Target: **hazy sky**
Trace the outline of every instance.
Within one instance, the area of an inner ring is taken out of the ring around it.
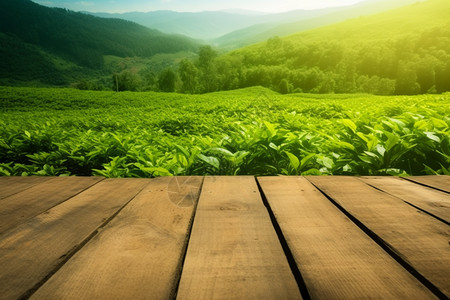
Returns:
[[[192,11],[218,10],[231,9],[241,9],[270,12],[278,12],[299,9],[311,9],[354,4],[364,0],[267,0],[87,0],[83,1],[77,0],[33,0],[37,3],[48,6],[65,8],[77,11],[106,12],[152,11],[157,10]]]

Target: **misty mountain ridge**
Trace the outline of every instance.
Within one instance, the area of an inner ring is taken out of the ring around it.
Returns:
[[[341,7],[314,10],[298,10],[281,13],[266,13],[253,11],[237,10],[206,11],[200,12],[178,12],[165,10],[145,12],[111,13],[97,13],[85,12],[98,17],[107,18],[117,18],[135,22],[150,28],[159,30],[166,33],[175,34],[182,34],[193,38],[207,41],[215,39],[228,33],[258,24],[280,24],[317,17],[343,9],[342,7]]]
[[[390,0],[368,0],[351,6],[339,7],[334,10],[327,11],[325,14],[308,18],[298,19],[292,22],[288,21],[290,18],[285,18],[286,22],[282,24],[274,23],[259,24],[231,32],[212,41],[217,46],[229,49],[234,49],[264,41],[275,36],[288,36],[303,31],[317,28],[341,22],[350,19],[377,14],[386,11],[397,8],[406,6],[410,4],[420,2],[426,0],[399,0],[394,2]]]
[[[273,36],[284,36],[311,29],[366,15],[374,14],[424,0],[368,0],[352,5],[309,10],[302,9],[278,13],[270,13],[237,9],[232,9],[216,11],[190,12],[178,12],[165,10],[145,12],[107,13],[97,13],[85,12],[97,16],[105,18],[118,18],[135,22],[142,25],[168,33],[182,34],[196,39],[200,39],[219,47],[224,47],[228,49],[233,49],[263,41]]]

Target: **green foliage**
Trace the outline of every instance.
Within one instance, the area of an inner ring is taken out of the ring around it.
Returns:
[[[99,175],[109,177],[154,177],[158,176],[219,174],[226,175],[309,175],[313,174],[354,175],[397,175],[448,174],[450,167],[450,94],[414,96],[327,95],[297,94],[281,95],[260,87],[202,95],[126,92],[97,92],[68,89],[41,89],[0,87],[0,175]]]
[[[118,91],[137,91],[141,85],[141,82],[139,76],[129,71],[122,71],[122,72],[114,74],[113,73],[112,80],[112,84],[113,90]]]
[[[148,58],[160,53],[175,53],[183,51],[195,51],[198,46],[197,42],[187,37],[165,34],[126,20],[101,18],[82,13],[56,8],[48,8],[28,0],[21,0],[7,1],[1,0],[0,5],[0,52],[2,59],[0,63],[0,84],[17,84],[25,82],[40,83],[56,85],[67,85],[80,79],[85,78],[87,73],[94,77],[96,71],[107,71],[104,58],[107,54],[119,57],[137,57]]]
[[[161,72],[158,77],[158,86],[161,91],[166,92],[175,92],[176,74],[172,69],[166,69]]]
[[[196,92],[198,87],[198,78],[199,72],[198,70],[192,62],[186,59],[183,59],[180,63],[178,71],[182,84],[181,92],[188,93],[192,94]]]
[[[448,19],[450,12],[450,0],[429,0],[381,14],[360,18],[282,38],[276,37],[270,38],[266,42],[243,48],[214,58],[211,48],[207,46],[202,47],[197,65],[202,75],[199,80],[199,92],[208,92],[255,86],[263,86],[284,94],[299,91],[310,93],[366,93],[380,95],[410,95],[432,93],[439,93],[450,91],[450,26]]]

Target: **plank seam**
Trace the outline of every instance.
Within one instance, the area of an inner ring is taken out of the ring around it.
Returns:
[[[187,251],[189,244],[190,238],[192,233],[193,225],[197,211],[198,204],[200,199],[203,188],[204,180],[204,175],[199,189],[197,201],[196,201],[192,216],[189,224],[188,233],[186,237],[182,251],[182,254],[178,265],[177,268],[179,270],[178,275],[175,279],[175,283],[173,291],[173,295],[172,299],[176,299],[177,297],[179,287],[183,270],[184,265],[187,255]]]
[[[288,262],[290,268],[297,283],[301,295],[304,300],[311,300],[311,298],[305,282],[302,275],[300,270],[298,267],[294,257],[290,249],[286,239],[277,221],[274,213],[271,208],[269,203],[259,182],[255,176],[255,180],[262,200],[264,205],[265,206],[270,217],[271,222],[276,232],[278,238],[283,250]]]
[[[446,224],[446,225],[450,225],[450,223],[447,221],[437,216],[430,212],[426,211],[426,210],[411,203],[395,195],[381,189],[369,183],[365,182],[361,180],[364,183],[373,188],[390,196],[398,199],[406,204],[407,204],[436,219]]]
[[[79,251],[93,238],[98,234],[100,230],[111,222],[129,203],[135,199],[148,184],[146,184],[132,197],[115,212],[108,218],[99,226],[95,229],[83,240],[79,244],[75,246],[65,254],[60,257],[62,260],[41,280],[23,294],[18,299],[25,300],[23,299],[28,299],[55,274]],[[100,182],[104,180],[100,180]]]
[[[434,294],[440,299],[449,299],[444,293],[411,265],[410,265],[405,257],[391,245],[385,241],[378,235],[373,231],[366,226],[330,196],[311,181],[306,177],[306,179],[334,205],[366,234],[385,251],[404,268],[420,282]]]
[[[0,200],[6,199],[17,194],[25,191],[31,188],[42,184],[52,179],[53,178],[49,178],[44,180],[42,180],[44,181],[36,184],[31,184],[22,190],[18,191],[6,196],[0,196]]]
[[[437,191],[443,192],[447,194],[450,194],[450,192],[447,191],[424,183],[416,181],[412,179],[410,179],[406,177],[399,177],[403,180],[406,180],[415,184],[423,186],[430,188],[434,190],[439,190]]]
[[[101,182],[107,178],[102,178],[102,179],[86,187],[72,195],[57,203],[49,207],[43,211],[39,212],[36,214],[30,216],[18,222],[15,227],[10,228],[5,231],[0,231],[1,235],[9,231],[13,230],[18,226],[29,221],[29,220],[46,212],[54,208],[59,205],[60,205],[87,190],[91,188]],[[9,196],[6,198],[1,199],[1,200],[9,198]],[[46,180],[44,183],[49,181],[50,180]],[[32,185],[30,188],[33,187]]]
[[[86,187],[72,195],[60,202],[48,208],[46,211],[50,210],[59,205],[60,205],[69,200],[93,187],[99,183],[105,180],[106,178],[104,177],[100,180]],[[30,219],[34,217],[43,213],[45,213],[45,211],[43,212],[31,217]]]

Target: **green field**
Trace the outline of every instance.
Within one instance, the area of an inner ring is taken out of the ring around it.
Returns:
[[[210,174],[233,175],[322,174],[345,175],[397,175],[450,174],[450,94],[410,96],[376,96],[360,94],[345,95],[279,94],[261,87],[199,95],[160,93],[116,92],[97,92],[66,89],[26,88],[0,87],[0,175],[99,175],[109,177],[150,177],[172,175],[205,175]]]

